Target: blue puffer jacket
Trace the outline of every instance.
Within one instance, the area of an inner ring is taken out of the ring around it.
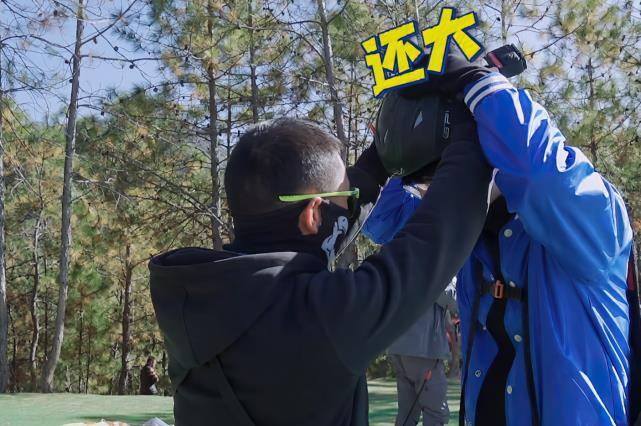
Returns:
[[[626,292],[627,263],[631,247],[632,233],[623,200],[614,187],[595,171],[591,163],[580,150],[565,145],[565,140],[542,106],[532,100],[527,91],[515,89],[501,74],[490,74],[465,89],[465,101],[476,118],[480,143],[488,160],[496,169],[495,182],[507,201],[508,209],[517,216],[501,229],[499,239],[501,273],[508,286],[527,287],[530,351],[539,422],[545,425],[622,425],[627,423],[627,401],[629,370],[629,352],[628,338],[629,316]],[[497,352],[497,346],[486,327],[486,319],[494,297],[488,294],[481,296],[477,318],[472,318],[474,300],[481,284],[475,272],[480,261],[485,282],[495,281],[497,263],[489,255],[488,242],[481,239],[458,275],[457,294],[461,318],[464,356],[468,351],[470,325],[477,324],[470,357],[465,394],[466,424],[474,424],[476,404],[485,375]],[[522,301],[509,299],[503,322],[516,352],[505,390],[505,416],[509,425],[527,425],[533,423],[527,382],[522,314]],[[403,209],[403,198],[388,199],[384,193],[378,203]],[[369,229],[394,227],[393,222],[368,223]]]

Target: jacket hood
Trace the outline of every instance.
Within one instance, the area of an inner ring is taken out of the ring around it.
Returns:
[[[287,275],[308,271],[317,272],[324,267],[323,262],[311,255],[291,252],[282,252],[248,255],[242,255],[227,251],[218,251],[202,248],[182,248],[156,256],[149,262],[151,295],[157,319],[165,340],[167,351],[175,364],[172,369],[175,377],[179,370],[184,374],[191,368],[204,364],[223,351],[244,333],[281,293],[282,286],[293,281],[286,279]]]

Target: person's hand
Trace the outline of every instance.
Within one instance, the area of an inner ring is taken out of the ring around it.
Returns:
[[[478,80],[493,71],[489,68],[476,63],[470,62],[463,56],[450,50],[446,59],[447,63],[443,75],[429,74],[429,79],[425,82],[400,89],[399,92],[402,96],[413,98],[423,96],[427,94],[441,94],[454,97],[462,92],[465,86]],[[416,66],[426,67],[429,56],[426,54]]]

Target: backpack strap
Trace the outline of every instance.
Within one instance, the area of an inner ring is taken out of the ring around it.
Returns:
[[[529,304],[526,291],[524,293],[525,297],[522,301],[522,320],[524,331],[523,330],[524,357],[526,372],[526,379],[527,383],[529,400],[532,414],[532,425],[536,426],[540,425],[537,399],[531,355],[529,309]],[[527,288],[527,284],[528,276],[526,270],[524,288]]]
[[[630,318],[629,333],[630,357],[629,359],[630,373],[628,401],[629,405],[628,410],[629,425],[641,425],[641,306],[641,302],[636,247],[633,239],[632,247],[628,264],[627,289],[626,294],[629,306],[629,320]]]
[[[522,301],[522,312],[525,366],[529,400],[532,414],[532,425],[537,426],[541,424],[538,409],[537,396],[535,388],[530,346],[529,314],[527,294],[527,271],[523,288],[507,287],[503,284],[504,280],[501,273],[500,252],[496,257],[499,280],[487,283],[483,275],[483,264],[477,260],[474,269],[476,282],[481,284],[474,298],[470,327],[467,342],[466,355],[461,387],[461,397],[459,415],[459,426],[465,426],[465,392],[471,355],[475,336],[478,330],[478,316],[481,295],[490,294],[497,299],[510,299]]]
[[[255,426],[255,424],[236,396],[231,386],[224,373],[218,356],[215,356],[210,363],[210,365],[213,369],[216,384],[223,400],[234,417],[236,418],[236,426]]]

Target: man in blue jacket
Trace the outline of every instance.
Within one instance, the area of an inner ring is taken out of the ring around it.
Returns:
[[[566,145],[564,138],[543,107],[534,101],[527,91],[514,88],[503,76],[450,57],[447,73],[416,89],[424,93],[443,92],[452,95],[462,91],[465,102],[476,121],[480,143],[488,162],[495,168],[490,210],[486,224],[473,252],[457,276],[457,293],[462,327],[464,367],[462,374],[462,422],[479,425],[627,425],[627,402],[629,374],[629,308],[626,299],[626,277],[632,234],[622,197],[611,184],[598,173],[580,150]],[[401,199],[382,198],[379,202],[401,205]],[[470,68],[475,70],[474,82],[464,79]],[[395,224],[382,222],[367,224],[384,228]]]

